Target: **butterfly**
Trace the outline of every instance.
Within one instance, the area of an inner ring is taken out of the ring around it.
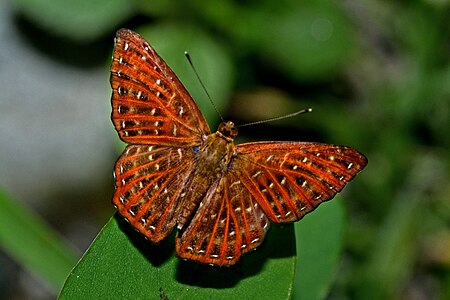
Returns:
[[[271,223],[283,223],[297,221],[313,210],[321,203],[334,197],[367,163],[366,156],[349,147],[307,142],[258,142],[235,145],[233,141],[238,132],[234,123],[230,121],[219,124],[217,132],[212,133],[204,117],[184,86],[171,69],[144,38],[129,29],[120,29],[116,33],[110,81],[112,89],[112,121],[122,141],[128,144],[115,165],[115,191],[112,201],[120,214],[138,231],[155,244],[166,238],[177,227],[176,252],[180,258],[218,266],[234,265],[243,254],[256,248],[262,243]]]

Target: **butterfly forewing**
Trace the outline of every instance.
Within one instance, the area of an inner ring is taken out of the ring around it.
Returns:
[[[176,145],[194,145],[199,144],[203,135],[211,133],[208,126],[197,106],[177,77],[149,44],[137,34],[127,29],[122,29],[117,32],[113,54],[113,60],[111,68],[111,85],[113,90],[112,101],[112,120],[122,140],[129,143]]]
[[[193,151],[182,151],[187,149],[177,149],[165,146],[145,145],[129,145],[117,162],[115,168],[116,191],[113,197],[113,203],[132,226],[153,242],[158,242],[165,238],[172,230],[176,223],[176,216],[179,209],[179,195],[192,169],[189,165],[181,161],[181,156],[191,160]]]
[[[324,201],[331,199],[366,165],[367,161],[364,155],[351,148],[347,147],[315,143],[291,142],[268,142],[244,144],[237,146],[237,155],[231,166],[231,172],[241,179],[243,185],[250,191],[254,198],[260,205],[272,222],[276,223],[297,221]]]

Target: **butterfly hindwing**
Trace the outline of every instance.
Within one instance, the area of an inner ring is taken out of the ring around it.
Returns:
[[[182,187],[188,178],[192,168],[182,162],[181,158],[192,159],[192,151],[188,148],[179,148],[151,145],[130,145],[124,151],[115,165],[115,174],[116,188],[113,198],[113,202],[121,215],[125,217],[132,226],[153,242],[158,242],[165,238],[172,230],[176,223],[176,216],[180,208],[179,201],[180,188],[173,189],[173,186]]]
[[[177,239],[176,244],[177,254],[182,258],[199,261],[200,262],[222,266],[236,263],[242,254],[255,248],[261,244],[269,227],[269,220],[247,189],[244,188],[239,179],[228,173],[213,184],[204,198],[189,225]]]

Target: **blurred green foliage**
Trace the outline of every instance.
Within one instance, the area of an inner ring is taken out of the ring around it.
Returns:
[[[51,289],[57,290],[63,285],[66,274],[70,272],[77,260],[76,255],[71,248],[62,237],[57,234],[54,229],[50,228],[46,222],[13,199],[0,188],[0,247],[12,257],[21,265],[30,272],[40,278],[43,283]]]
[[[326,295],[330,298],[423,298],[444,299],[450,297],[450,181],[449,160],[450,138],[450,77],[449,48],[450,40],[450,1],[350,1],[334,2],[322,0],[292,1],[182,1],[96,1],[15,0],[17,10],[36,25],[56,35],[86,42],[112,35],[118,26],[125,26],[144,34],[178,73],[184,73],[171,58],[183,56],[163,49],[172,43],[190,50],[212,96],[218,102],[220,111],[227,111],[229,117],[242,123],[271,117],[305,107],[314,107],[314,113],[241,131],[241,140],[260,138],[319,141],[354,146],[369,158],[369,165],[345,191],[348,221],[341,261]],[[216,117],[211,113],[194,79],[186,84],[213,125]],[[328,248],[313,249],[326,256]],[[184,82],[194,76],[179,74]],[[302,299],[301,290],[295,293]]]

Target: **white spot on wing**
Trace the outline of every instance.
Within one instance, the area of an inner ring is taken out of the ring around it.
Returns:
[[[174,123],[173,126],[173,132],[172,130],[173,136],[177,136],[177,127]]]
[[[258,171],[250,177],[255,178],[257,177],[263,173],[260,169],[259,171]]]
[[[234,182],[230,185],[230,188],[235,185],[239,185],[241,182],[242,181],[238,180]]]

